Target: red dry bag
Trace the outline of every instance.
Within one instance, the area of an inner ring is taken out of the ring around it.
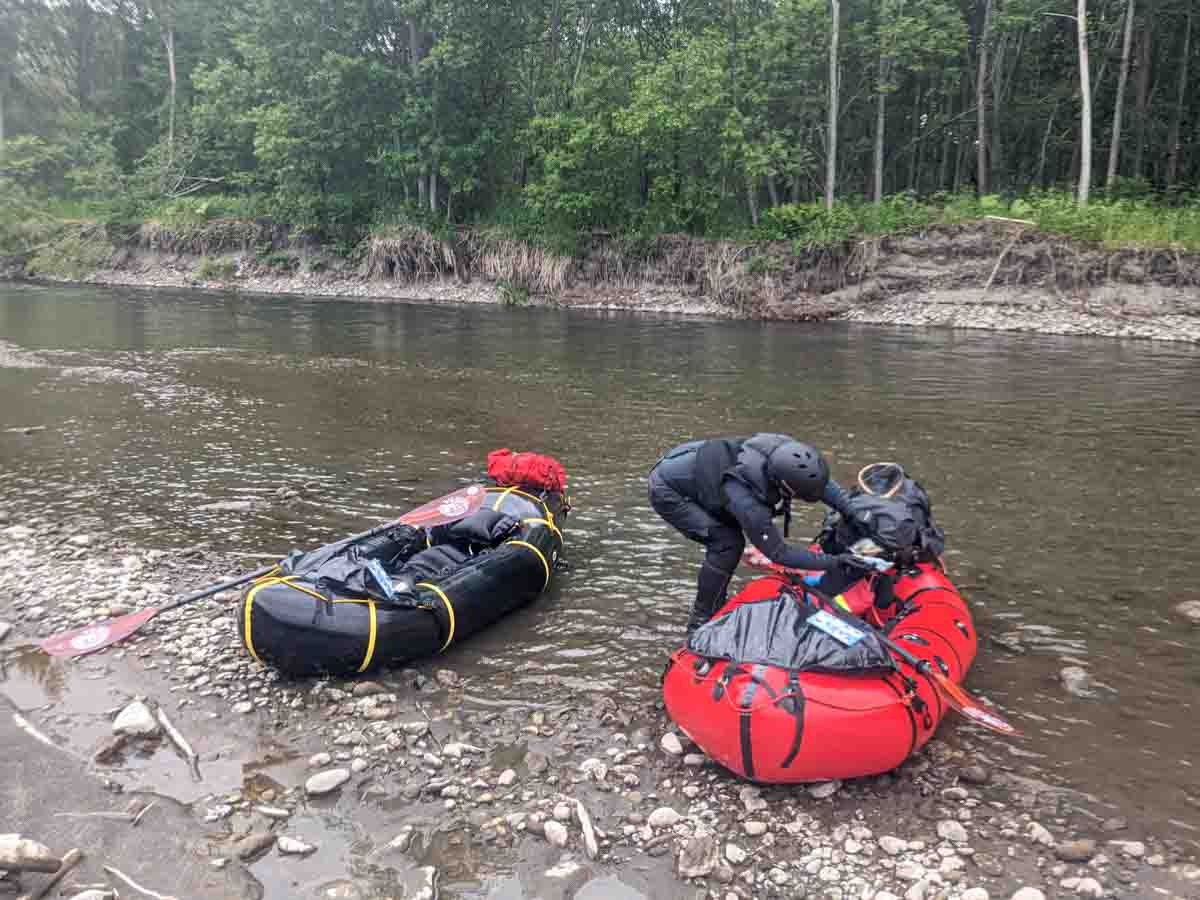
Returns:
[[[498,485],[528,487],[562,493],[566,491],[566,474],[564,468],[557,460],[550,456],[528,452],[515,453],[506,447],[489,453],[487,459],[487,475]]]

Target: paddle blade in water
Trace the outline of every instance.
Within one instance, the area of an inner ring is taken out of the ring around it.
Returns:
[[[150,608],[56,635],[43,641],[38,645],[49,655],[61,657],[78,657],[100,650],[122,640],[142,626],[160,612],[159,608]]]
[[[1009,736],[1020,736],[1020,732],[1002,717],[985,707],[951,679],[937,672],[930,670],[931,675],[947,702],[963,716],[995,732]]]

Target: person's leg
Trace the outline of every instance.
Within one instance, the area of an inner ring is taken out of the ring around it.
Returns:
[[[744,548],[744,537],[740,529],[714,520],[714,525],[709,530],[709,538],[706,544],[706,555],[698,577],[697,593],[687,624],[687,632],[689,636],[695,629],[709,620],[725,602],[728,585],[739,562]]]

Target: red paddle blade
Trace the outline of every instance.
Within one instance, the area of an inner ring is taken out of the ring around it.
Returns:
[[[100,650],[124,639],[137,630],[159,612],[159,608],[150,608],[56,635],[43,641],[39,645],[47,654],[60,657],[78,657]]]
[[[998,733],[1008,736],[1020,736],[1021,732],[1000,716],[987,708],[969,694],[960,686],[942,674],[931,670],[929,674],[933,677],[936,684],[949,704],[966,718]]]
[[[400,521],[405,524],[429,527],[456,521],[476,511],[483,503],[486,493],[485,489],[479,485],[472,485],[439,498],[413,510],[401,517]]]

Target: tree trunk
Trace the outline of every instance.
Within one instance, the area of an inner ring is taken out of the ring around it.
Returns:
[[[886,115],[886,95],[885,88],[890,74],[887,58],[881,47],[878,65],[878,74],[879,82],[877,92],[874,152],[874,176],[873,201],[877,204],[881,203],[883,195],[884,171],[884,138]]]
[[[1170,126],[1168,141],[1168,155],[1165,182],[1168,188],[1176,183],[1181,146],[1181,128],[1188,83],[1189,60],[1191,51],[1191,35],[1193,15],[1193,7],[1189,3],[1181,56],[1176,103]]]
[[[830,0],[832,18],[829,57],[829,92],[827,165],[825,189],[825,208],[832,211],[836,184],[838,103],[839,95],[838,51],[840,33],[840,0]]]
[[[7,88],[7,73],[0,70],[0,165],[2,165],[5,157],[5,109],[4,105],[5,99],[5,92]]]
[[[747,201],[751,217],[752,225],[758,226],[759,215],[757,197],[757,178],[752,176],[748,176],[746,186]]]
[[[913,114],[913,138],[910,162],[910,170],[908,183],[910,191],[916,191],[918,187],[919,175],[922,157],[922,117],[924,86],[924,80],[918,77],[916,96]]]
[[[997,188],[996,182],[1003,182],[1007,173],[1004,163],[1004,156],[1002,120],[1002,106],[1004,59],[1007,49],[1008,37],[1006,34],[999,42],[990,60],[992,105],[990,112],[991,127],[988,162],[992,190],[1003,189],[1003,183]]]
[[[989,192],[987,114],[988,43],[990,39],[990,31],[992,8],[992,0],[981,0],[984,4],[984,13],[979,42],[976,86],[977,122],[976,169],[977,193],[982,196]]]
[[[1140,32],[1138,63],[1135,82],[1136,93],[1135,97],[1136,113],[1133,177],[1139,179],[1144,176],[1144,155],[1146,139],[1146,127],[1148,122],[1151,79],[1151,68],[1153,56],[1153,27],[1144,27]],[[1152,4],[1146,4],[1143,9],[1143,18],[1147,25],[1153,22]]]
[[[1078,205],[1082,207],[1088,205],[1091,176],[1092,128],[1092,105],[1087,34],[1087,0],[1077,0],[1077,24],[1081,109],[1080,166],[1077,200]]]
[[[1122,130],[1123,108],[1130,63],[1133,23],[1135,12],[1135,0],[1129,0],[1126,13],[1120,70],[1114,108],[1112,132],[1105,186],[1107,191],[1112,191],[1117,174]]]
[[[765,178],[766,185],[772,208],[780,205],[780,196],[778,190],[777,181],[775,175],[771,174],[767,174]]]
[[[1052,131],[1054,121],[1058,107],[1058,103],[1055,103],[1047,122],[1041,145],[1037,175],[1034,184],[1040,187],[1045,187],[1044,178],[1046,163],[1048,142]]]
[[[168,148],[168,166],[173,165],[174,157],[176,117],[177,78],[175,50],[175,34],[173,25],[165,25],[165,30],[163,34],[163,43],[167,56],[169,80]]]
[[[438,209],[438,177],[435,165],[429,173],[429,186],[428,190],[429,198],[429,209],[431,213],[436,213]]]

